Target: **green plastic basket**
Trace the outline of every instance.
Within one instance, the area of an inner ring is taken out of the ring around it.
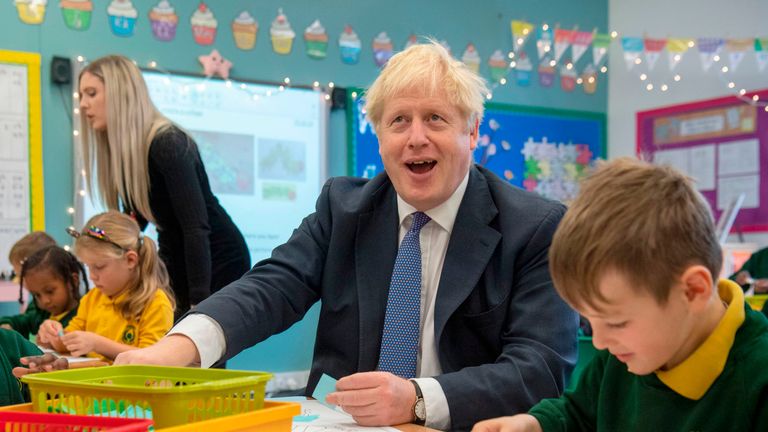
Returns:
[[[262,409],[266,383],[273,375],[264,372],[147,366],[110,366],[104,367],[68,370],[28,375],[21,378],[29,387],[34,411],[128,418],[144,418],[154,420],[156,427],[163,428]]]

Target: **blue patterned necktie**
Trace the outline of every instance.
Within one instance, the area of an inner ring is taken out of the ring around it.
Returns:
[[[421,276],[422,270],[420,244],[419,238],[422,227],[432,219],[422,212],[414,212],[412,225],[405,235],[400,245],[393,270],[386,309],[379,361],[379,370],[389,372],[404,378],[413,378],[416,374],[417,355],[419,339],[421,288]]]

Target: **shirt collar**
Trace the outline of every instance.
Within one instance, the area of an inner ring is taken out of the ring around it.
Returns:
[[[424,212],[435,222],[445,230],[450,233],[454,225],[459,208],[468,184],[469,170],[464,178],[450,197],[443,203],[435,207]],[[397,198],[399,221],[401,227],[405,218],[418,210],[414,207],[406,202],[398,193]]]
[[[724,316],[711,334],[690,356],[677,366],[667,371],[655,371],[658,378],[675,392],[689,399],[700,400],[724,369],[729,354],[734,342],[736,333],[745,319],[743,290],[735,283],[729,280],[720,280],[718,284],[718,295],[728,305]]]

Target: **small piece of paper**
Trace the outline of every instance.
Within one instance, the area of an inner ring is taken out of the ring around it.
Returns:
[[[335,406],[326,402],[326,398],[327,394],[331,393],[336,391],[336,384],[337,380],[333,378],[326,374],[323,374],[320,379],[313,393],[312,397],[318,401],[330,407]]]

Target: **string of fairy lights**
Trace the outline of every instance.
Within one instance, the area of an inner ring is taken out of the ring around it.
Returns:
[[[329,104],[335,83],[331,81],[323,84],[319,81],[313,81],[311,85],[293,85],[290,77],[286,76],[280,83],[268,83],[230,79],[224,79],[224,85],[228,88],[246,93],[255,104],[263,99],[276,96],[292,85],[296,87],[307,88],[324,93],[323,99]],[[86,175],[82,163],[79,98],[79,93],[75,90],[72,95],[72,110],[74,157],[77,175],[74,180],[72,205],[65,210],[73,223],[82,224],[83,220],[75,220],[78,216],[76,208],[82,209],[86,196]],[[652,75],[662,75],[661,71],[641,68],[645,61],[639,57],[634,60],[635,67],[629,71],[634,72],[640,82],[648,92],[656,91],[667,92],[684,79],[679,71],[652,82]],[[768,113],[768,100],[761,100],[758,94],[749,94],[746,88],[737,85],[733,72],[728,66],[718,66],[722,58],[717,54],[711,58],[717,67],[717,76],[727,89],[735,91],[734,95],[745,103],[761,107]],[[507,85],[510,81],[507,77],[518,65],[519,56],[515,51],[523,48],[530,31],[525,29],[522,36],[513,41],[515,48],[507,53],[509,63],[505,76],[489,84],[489,91],[486,95],[487,100],[492,100],[496,89]],[[210,79],[219,79],[209,76],[204,78],[203,82],[192,85],[180,84],[177,90],[183,94],[193,91],[204,92]],[[150,60],[145,69],[164,74],[165,85],[173,85],[172,73],[162,68],[156,60]],[[78,77],[87,60],[82,56],[77,56],[74,63],[73,76]],[[602,74],[609,73],[604,58],[600,63],[598,71]],[[563,64],[568,71],[576,66],[568,59]],[[672,57],[676,63],[682,60],[682,53],[677,53]],[[616,30],[609,33],[612,40],[618,39],[619,34]],[[548,66],[555,67],[559,63],[556,59],[551,59]],[[576,85],[584,85],[583,77],[576,77]],[[350,95],[354,101],[361,96],[352,91]],[[694,48],[696,43],[692,40],[688,40],[688,48]],[[543,50],[545,54],[549,54],[551,47],[546,45]],[[545,32],[550,28],[545,22],[541,27]],[[591,75],[588,79],[591,85],[597,77]]]

